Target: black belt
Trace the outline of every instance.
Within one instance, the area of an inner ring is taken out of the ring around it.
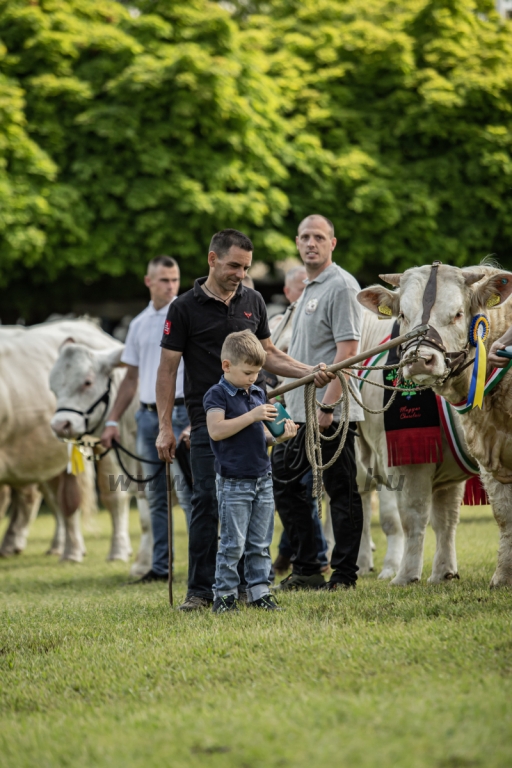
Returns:
[[[157,407],[156,403],[146,403],[140,402],[140,407],[145,410],[152,412],[157,412]],[[186,404],[184,398],[175,398],[174,405],[179,406]]]

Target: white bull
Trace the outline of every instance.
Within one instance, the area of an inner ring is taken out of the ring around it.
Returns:
[[[50,372],[50,387],[57,399],[57,409],[51,420],[51,428],[59,438],[78,438],[86,433],[99,438],[125,372],[118,367],[124,346],[111,337],[96,329],[86,343],[78,343],[75,336],[66,339]],[[137,484],[127,479],[114,451],[110,451],[97,462],[100,499],[112,514],[113,528],[112,548],[108,559],[127,559],[131,554],[131,549],[128,529],[130,496],[137,491]],[[142,531],[140,546],[136,562],[129,573],[134,576],[144,575],[151,567],[152,547],[153,543],[147,502],[141,489],[137,495]],[[133,454],[136,450],[136,430],[135,413],[138,400],[136,396],[120,420],[121,444]],[[130,475],[141,475],[141,466],[133,459],[125,454],[123,463]]]
[[[14,553],[23,542],[28,525],[41,500],[35,486],[41,489],[57,520],[56,530],[49,552],[61,554],[63,559],[81,561],[85,552],[78,512],[68,517],[62,515],[58,499],[58,478],[66,469],[68,458],[66,445],[57,439],[49,424],[55,410],[55,398],[48,385],[49,373],[58,356],[60,347],[67,338],[71,337],[101,349],[115,342],[89,321],[75,320],[43,324],[27,328],[0,328],[0,420],[2,427],[0,434],[0,482],[13,488],[15,503],[2,547],[2,554]],[[94,493],[94,474],[92,466],[87,462],[87,471],[81,475],[79,482],[83,500],[91,504]],[[114,539],[109,557],[118,557],[117,545]],[[129,548],[120,553],[123,560],[129,557]],[[109,474],[101,468],[100,476]]]
[[[425,532],[429,517],[436,536],[436,549],[429,583],[440,583],[458,576],[455,537],[465,480],[469,477],[460,469],[448,445],[444,431],[442,437],[443,461],[436,464],[420,464],[388,468],[388,455],[383,415],[365,412],[365,421],[358,423],[358,484],[363,503],[364,527],[358,562],[360,573],[364,574],[373,568],[370,531],[371,509],[371,489],[375,487],[375,475],[384,480],[379,493],[380,521],[387,538],[387,551],[379,578],[383,579],[395,576],[390,584],[401,585],[419,581],[422,573]],[[391,332],[393,321],[380,320],[373,314],[365,311],[360,349],[370,349],[380,344]],[[383,407],[383,389],[372,385],[371,380],[383,385],[383,372],[377,370],[370,373],[361,389],[362,400],[367,407],[377,411]],[[460,420],[455,413],[455,427],[460,440],[466,451]],[[379,363],[386,364],[387,356]]]
[[[446,353],[457,353],[468,349],[469,330],[473,319],[478,313],[487,315],[490,325],[490,332],[486,342],[487,349],[512,325],[512,304],[506,301],[512,293],[512,273],[485,266],[474,267],[465,270],[441,264],[438,268],[435,296],[429,311],[428,323],[439,335],[442,347],[421,343],[417,349],[421,359],[405,368],[405,375],[417,382],[428,385],[453,405],[463,409],[468,397],[472,366],[453,374]],[[480,466],[483,484],[487,491],[500,531],[500,543],[496,570],[491,581],[491,586],[512,586],[512,375],[507,373],[500,379],[488,380],[487,391],[482,408],[473,408],[460,415],[468,447]],[[378,285],[366,289],[358,295],[361,303],[378,315],[386,316],[388,310],[401,320],[401,333],[423,324],[425,289],[432,273],[431,266],[411,268],[401,275],[385,275],[381,278],[398,289],[393,291]],[[487,365],[486,377],[491,377],[491,367]],[[413,354],[411,349],[405,355]]]

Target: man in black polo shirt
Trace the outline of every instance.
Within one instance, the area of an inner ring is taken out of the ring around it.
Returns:
[[[253,246],[249,238],[237,230],[227,229],[213,235],[208,254],[209,276],[196,280],[194,287],[171,303],[164,329],[161,358],[157,381],[157,406],[160,424],[160,432],[156,443],[160,459],[170,462],[174,459],[176,444],[171,418],[174,401],[177,370],[182,356],[185,363],[185,400],[191,424],[191,465],[194,482],[189,533],[189,566],[187,598],[180,608],[185,611],[208,607],[212,602],[218,534],[218,513],[215,486],[214,458],[206,426],[206,415],[203,408],[203,398],[208,389],[218,382],[222,374],[220,352],[226,336],[232,332],[249,329],[259,338],[267,354],[265,368],[270,372],[285,377],[299,378],[313,372],[313,367],[297,362],[271,344],[265,304],[259,293],[241,284],[251,265]],[[333,375],[319,371],[314,384],[323,388]]]

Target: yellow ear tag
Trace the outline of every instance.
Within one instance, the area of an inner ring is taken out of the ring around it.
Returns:
[[[501,297],[497,294],[492,294],[488,299],[486,303],[486,308],[491,308],[497,305],[501,302]]]
[[[378,311],[382,314],[389,316],[392,316],[392,310],[388,307],[384,305],[382,305],[378,307]]]

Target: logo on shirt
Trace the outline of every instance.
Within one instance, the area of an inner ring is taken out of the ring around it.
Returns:
[[[252,317],[252,315],[253,313],[244,312],[244,315],[248,318]]]
[[[316,311],[318,304],[318,300],[319,299],[316,298],[309,300],[306,305],[305,312],[306,315],[310,315],[314,313]]]
[[[164,335],[169,335],[171,331],[171,321],[167,320],[166,319],[164,326]]]

